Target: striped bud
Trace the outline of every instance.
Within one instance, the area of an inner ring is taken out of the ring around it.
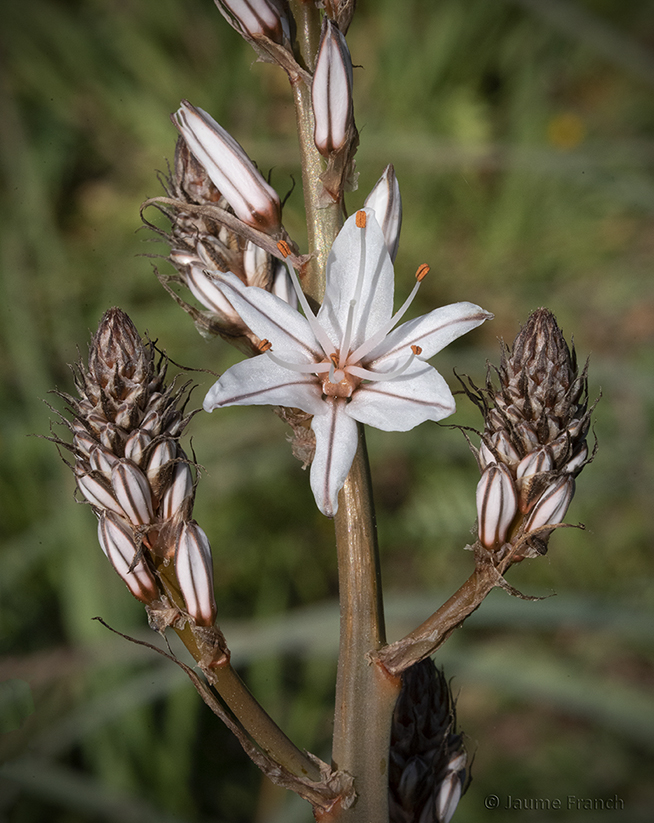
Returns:
[[[193,490],[193,480],[189,466],[185,463],[177,463],[174,468],[171,483],[166,490],[163,496],[161,504],[161,513],[164,520],[170,519],[181,511],[183,503],[191,494]]]
[[[125,457],[140,465],[144,455],[145,451],[153,439],[150,434],[139,429],[132,433],[125,443],[124,450]]]
[[[91,474],[76,472],[78,486],[84,496],[89,503],[97,509],[102,510],[109,510],[121,515],[124,513],[120,505],[112,493],[105,484]]]
[[[239,143],[208,114],[201,109],[194,107],[187,101],[183,101],[181,107],[172,117],[173,122],[186,142],[193,155],[204,168],[212,181],[241,220],[245,223],[272,235],[279,234],[281,227],[281,205],[277,193],[264,179]]]
[[[450,772],[443,780],[436,801],[436,806],[435,810],[437,823],[449,823],[455,812],[461,797],[462,791],[462,781],[460,776],[455,772]]]
[[[107,449],[98,445],[90,452],[89,459],[89,463],[92,470],[100,472],[109,480],[111,479],[111,474],[113,466],[117,463],[118,459],[114,454]]]
[[[217,611],[213,587],[213,568],[210,545],[207,536],[195,521],[188,521],[181,527],[175,550],[175,569],[179,585],[189,614],[199,625],[210,626],[214,623]]]
[[[522,459],[515,470],[517,480],[527,478],[539,473],[551,471],[553,468],[553,461],[550,453],[547,448],[542,448],[532,452]]]
[[[261,288],[266,288],[270,281],[270,272],[271,260],[269,254],[251,241],[248,240],[243,255],[243,265],[246,285],[251,286],[257,286]]]
[[[529,516],[525,528],[526,533],[550,525],[555,525],[562,522],[575,492],[575,480],[569,476],[563,476],[550,486],[537,501]]]
[[[353,72],[350,54],[345,38],[333,21],[326,17],[323,21],[323,26],[312,86],[312,102],[315,122],[314,141],[319,152],[327,158],[331,152],[337,151],[345,145],[353,122],[353,105],[352,100]]]
[[[477,487],[476,497],[478,520],[478,533],[480,542],[488,549],[498,548],[505,542],[509,527],[518,510],[518,499],[511,474],[504,464],[491,464],[484,471]]]
[[[240,317],[229,302],[224,296],[216,282],[209,273],[195,264],[188,269],[186,277],[186,283],[193,296],[207,309],[222,318],[227,319],[234,323],[239,321]]]
[[[289,22],[284,10],[283,4],[277,0],[214,0],[218,9],[232,27],[248,40],[252,38],[265,37],[281,45],[290,40]]]
[[[150,524],[154,517],[150,487],[147,479],[143,472],[134,464],[130,461],[120,459],[113,468],[111,481],[115,496],[129,520],[136,525],[143,525]]]
[[[375,185],[366,199],[363,206],[373,209],[376,218],[382,229],[391,260],[394,262],[397,254],[402,220],[402,204],[399,185],[392,165],[388,165],[379,180]]]
[[[153,575],[142,559],[130,570],[136,556],[137,550],[133,537],[132,531],[128,524],[121,518],[112,513],[103,512],[100,516],[98,527],[98,536],[101,548],[110,561],[115,570],[133,595],[142,602],[147,603],[159,598],[159,593],[156,581]]]

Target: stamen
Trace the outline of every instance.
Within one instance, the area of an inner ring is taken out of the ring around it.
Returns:
[[[280,240],[277,244],[277,247],[281,254],[284,259],[291,255],[291,250],[288,242],[284,240]]]
[[[391,372],[374,372],[359,366],[348,366],[348,373],[366,380],[376,382],[380,382],[392,380],[398,377],[406,371],[415,358],[421,351],[420,347],[416,346],[412,346],[412,352],[404,363],[397,369]],[[420,351],[415,351],[416,348]]]
[[[422,352],[422,348],[418,345],[412,344],[411,349],[414,355],[419,356]]]
[[[270,341],[264,338],[259,342],[258,349],[260,353],[264,353],[268,351],[273,347]]]
[[[316,339],[328,356],[335,351],[335,347],[324,329],[320,324],[308,303],[307,299],[303,291],[296,272],[289,260],[286,260],[286,265],[297,296],[306,318]],[[278,247],[285,242],[280,240]]]
[[[415,277],[418,282],[422,282],[422,281],[430,271],[430,265],[422,263],[418,268],[416,272]]]
[[[395,326],[406,312],[413,301],[421,283],[422,278],[415,283],[415,284],[409,296],[400,308],[385,325],[381,328],[370,338],[366,341],[353,352],[349,358],[350,362],[358,362],[377,346]]]
[[[325,362],[321,363],[296,363],[284,360],[276,356],[271,349],[266,349],[265,353],[275,364],[292,371],[300,373],[312,373],[317,374],[327,372],[330,368],[329,364]]]
[[[361,210],[356,213],[355,222],[357,226],[362,229],[361,237],[359,270],[358,273],[354,297],[350,303],[346,325],[340,347],[340,353],[339,368],[344,368],[347,362],[351,343],[354,323],[354,311],[361,298],[366,267],[366,234],[365,230],[367,223],[367,216],[365,211]]]

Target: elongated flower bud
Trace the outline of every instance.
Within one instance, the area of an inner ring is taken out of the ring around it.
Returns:
[[[281,231],[281,204],[277,194],[261,175],[238,142],[207,113],[183,100],[181,107],[172,117],[173,122],[180,132],[194,156],[205,169],[214,184],[243,222],[274,236]]]
[[[134,541],[132,529],[128,523],[111,512],[102,512],[99,519],[98,528],[98,538],[101,547],[117,573],[129,589],[133,596],[145,603],[149,603],[160,597],[156,579],[142,558],[135,564],[137,549]]]
[[[324,17],[321,38],[312,86],[312,102],[315,122],[314,137],[315,144],[321,154],[326,157],[344,147],[348,139],[353,121],[353,105],[352,100],[353,72],[350,54],[345,38],[335,23]]]
[[[175,569],[178,581],[188,612],[199,625],[212,626],[216,617],[216,606],[213,585],[213,569],[210,545],[205,533],[193,520],[182,526],[175,549]]]
[[[477,487],[476,496],[478,520],[478,532],[480,541],[487,549],[500,548],[506,540],[509,528],[518,510],[518,501],[513,479],[509,470],[504,464],[491,463],[484,471]]]
[[[399,185],[392,165],[388,165],[381,177],[365,200],[364,206],[373,209],[376,218],[382,229],[391,261],[395,261],[398,249],[402,219],[402,204]]]
[[[564,518],[575,491],[575,480],[569,476],[562,476],[546,490],[536,502],[526,522],[525,531],[530,532],[540,528],[561,523]]]
[[[215,0],[216,6],[228,22],[247,39],[266,37],[281,45],[288,42],[290,38],[289,20],[285,12],[284,5],[278,0]]]

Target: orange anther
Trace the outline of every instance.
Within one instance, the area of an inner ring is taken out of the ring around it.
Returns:
[[[264,353],[272,348],[272,345],[269,340],[265,339],[264,339],[259,342],[258,348],[260,353]]]
[[[361,210],[356,212],[355,223],[358,228],[366,228],[366,221],[367,217],[365,211]]]
[[[338,361],[339,357],[337,352],[333,352],[329,357],[330,360],[335,367],[338,367]]]
[[[291,250],[289,244],[285,240],[281,240],[277,242],[277,247],[281,254],[283,258],[287,258],[291,254]]]
[[[426,276],[430,270],[430,266],[427,264],[421,264],[418,268],[416,272],[416,281],[421,282]]]
[[[420,346],[416,345],[411,345],[411,349],[414,355],[418,356],[422,353],[422,349]]]

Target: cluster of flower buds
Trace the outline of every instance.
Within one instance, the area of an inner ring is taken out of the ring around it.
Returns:
[[[56,441],[74,453],[73,469],[79,490],[92,507],[98,519],[99,542],[110,563],[135,597],[149,605],[170,592],[162,573],[173,561],[177,586],[183,597],[187,613],[198,625],[211,626],[216,617],[211,550],[205,533],[191,517],[195,488],[188,459],[178,441],[191,415],[184,415],[183,407],[188,397],[187,386],[176,388],[174,381],[166,387],[166,359],[162,356],[156,363],[153,343],[144,344],[128,316],[116,307],[105,314],[90,347],[87,370],[80,362],[73,370],[79,399],[57,391],[73,414],[72,420],[63,419],[73,435],[73,444]]]
[[[486,389],[465,388],[469,395],[485,415],[485,426],[480,447],[474,450],[482,473],[477,490],[478,536],[481,544],[489,550],[505,553],[510,544],[513,560],[545,554],[552,528],[563,521],[575,490],[575,478],[590,459],[587,437],[592,409],[588,408],[587,367],[578,372],[574,349],[570,350],[552,313],[546,309],[537,309],[530,317],[516,338],[510,352],[505,347],[498,372],[499,388],[494,387],[489,373]]]
[[[467,757],[461,734],[456,732],[456,720],[454,702],[449,685],[442,671],[438,670],[429,657],[402,672],[402,688],[394,711],[391,736],[389,772],[389,815],[391,823],[449,823],[468,784]]]
[[[278,195],[264,179],[237,142],[206,113],[184,102],[174,117],[180,133],[175,154],[174,171],[164,183],[173,208],[161,207],[173,224],[170,233],[163,234],[171,246],[169,259],[178,272],[176,276],[161,276],[162,281],[176,300],[192,317],[201,333],[207,336],[221,335],[249,354],[257,353],[260,342],[225,298],[216,278],[220,273],[231,272],[247,285],[253,285],[273,292],[293,305],[295,297],[285,264],[252,240],[217,221],[215,207],[237,219],[244,225],[275,236],[284,234],[281,224],[281,206]],[[184,284],[205,310],[199,310],[178,296],[168,285],[172,282]]]

